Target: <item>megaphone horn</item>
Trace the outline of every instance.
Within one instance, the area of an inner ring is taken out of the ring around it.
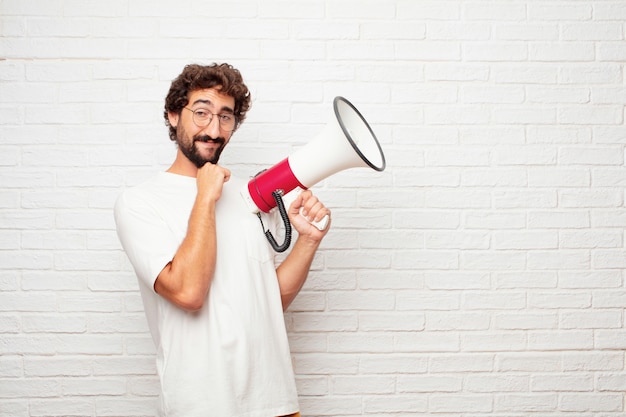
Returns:
[[[374,133],[365,119],[352,103],[343,97],[337,96],[333,103],[335,119],[327,123],[326,127],[317,137],[285,159],[251,179],[248,184],[248,193],[243,195],[254,214],[259,210],[267,213],[277,205],[272,194],[275,190],[282,190],[285,195],[297,187],[307,189],[324,179],[342,170],[358,167],[369,167],[377,171],[383,171],[386,166],[385,158],[381,147]]]

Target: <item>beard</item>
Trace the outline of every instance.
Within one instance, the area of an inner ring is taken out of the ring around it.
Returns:
[[[207,135],[196,135],[189,140],[183,127],[179,126],[176,137],[176,142],[180,150],[185,156],[190,161],[198,168],[202,168],[206,163],[217,164],[227,141],[223,137],[213,138]],[[209,157],[203,156],[196,145],[196,142],[212,142],[218,145],[218,146]]]

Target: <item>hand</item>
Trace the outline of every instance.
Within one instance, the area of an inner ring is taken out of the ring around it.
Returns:
[[[203,167],[198,170],[196,179],[199,196],[213,202],[217,201],[221,196],[224,183],[228,181],[231,174],[229,170],[216,164],[206,163]]]
[[[319,243],[329,230],[330,226],[330,210],[323,205],[316,196],[315,197],[309,189],[299,194],[291,204],[288,211],[289,220],[298,233],[300,237],[305,237],[317,243]],[[328,215],[329,221],[325,229],[321,231],[309,222],[314,221],[319,221]]]

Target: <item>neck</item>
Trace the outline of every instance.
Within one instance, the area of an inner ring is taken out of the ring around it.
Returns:
[[[167,172],[185,176],[193,177],[197,177],[198,168],[190,161],[189,161],[179,149],[176,156],[175,160],[171,166],[167,170]]]

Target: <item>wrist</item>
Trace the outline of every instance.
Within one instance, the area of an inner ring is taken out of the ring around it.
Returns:
[[[321,243],[321,239],[317,239],[306,235],[299,235],[294,245],[294,249],[296,245],[297,246],[303,249],[308,251],[315,252],[319,247]]]

